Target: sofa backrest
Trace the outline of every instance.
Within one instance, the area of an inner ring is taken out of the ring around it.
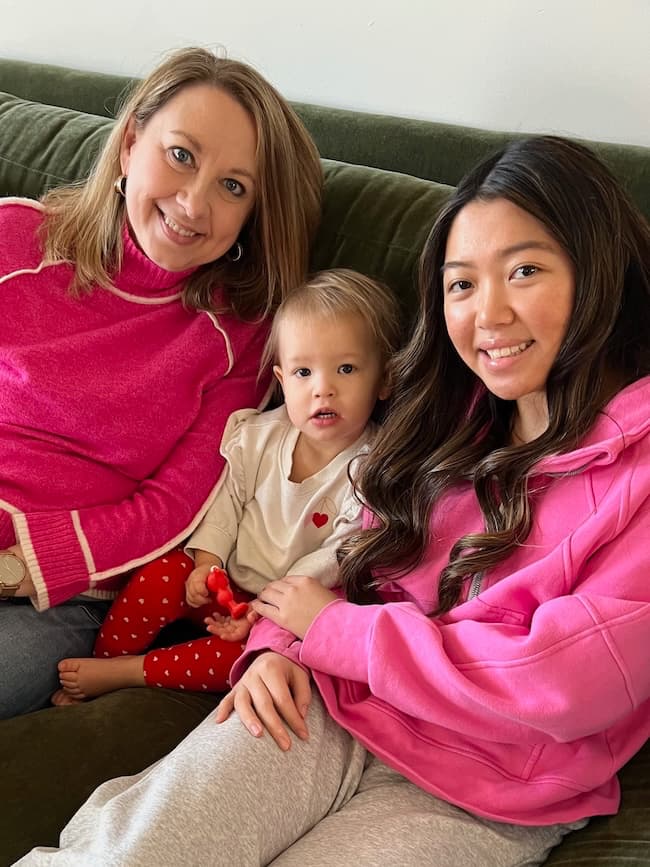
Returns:
[[[384,169],[453,185],[477,162],[523,134],[503,132],[326,107],[294,101],[293,106],[312,135],[323,158]],[[129,77],[87,72],[55,66],[0,58],[0,90],[31,100],[67,107],[104,116],[114,116],[121,97],[135,79]],[[650,148],[590,141],[586,142],[598,153],[620,179],[650,220]]]
[[[124,76],[90,72],[55,65],[0,58],[0,91],[12,94],[27,100],[68,108],[101,116],[115,117],[121,95],[128,89],[134,79]]]

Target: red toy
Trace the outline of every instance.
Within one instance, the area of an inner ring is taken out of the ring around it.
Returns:
[[[248,604],[244,602],[239,603],[235,602],[228,578],[227,573],[222,569],[216,566],[212,566],[207,578],[207,586],[210,591],[216,594],[217,602],[223,607],[228,609],[233,619],[240,619],[248,612]]]

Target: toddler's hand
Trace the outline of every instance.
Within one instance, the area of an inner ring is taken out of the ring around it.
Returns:
[[[198,566],[191,572],[186,581],[185,587],[187,604],[195,608],[201,607],[210,601],[211,595],[207,587],[207,577],[211,568],[210,564],[206,564]]]
[[[335,593],[324,587],[316,580],[310,577],[289,575],[282,579],[270,581],[250,605],[259,615],[264,616],[278,625],[292,632],[300,639],[304,637],[313,621],[324,607],[339,598]]]
[[[231,642],[241,642],[245,640],[250,632],[252,624],[258,617],[251,609],[245,616],[237,619],[214,612],[212,616],[205,618],[206,627],[207,631],[218,636],[223,640]]]

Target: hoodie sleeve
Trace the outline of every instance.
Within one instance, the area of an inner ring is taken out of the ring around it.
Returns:
[[[557,559],[557,568],[569,572],[567,593],[536,603],[527,622],[515,623],[466,617],[458,609],[450,619],[428,617],[411,601],[361,607],[342,600],[332,602],[315,618],[300,647],[300,661],[305,665],[336,680],[355,681],[366,686],[378,707],[388,714],[399,713],[448,728],[470,738],[518,743],[568,742],[603,731],[650,699],[650,668],[645,650],[650,632],[650,505],[647,496],[635,499],[630,495],[607,513],[612,517],[570,536]],[[545,560],[531,565],[526,586],[543,586]]]
[[[254,624],[248,639],[244,653],[238,658],[230,672],[229,680],[233,686],[242,676],[255,657],[261,653],[268,651],[272,651],[282,655],[304,668],[307,668],[300,660],[300,652],[301,642],[296,636],[266,618],[262,617]]]

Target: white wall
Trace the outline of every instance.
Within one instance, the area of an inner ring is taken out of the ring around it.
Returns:
[[[253,63],[290,99],[500,129],[567,133],[588,138],[650,145],[650,0],[318,0],[151,0],[61,0],[1,0],[0,55],[118,73],[144,75],[166,49],[189,44],[224,45],[230,56]]]

